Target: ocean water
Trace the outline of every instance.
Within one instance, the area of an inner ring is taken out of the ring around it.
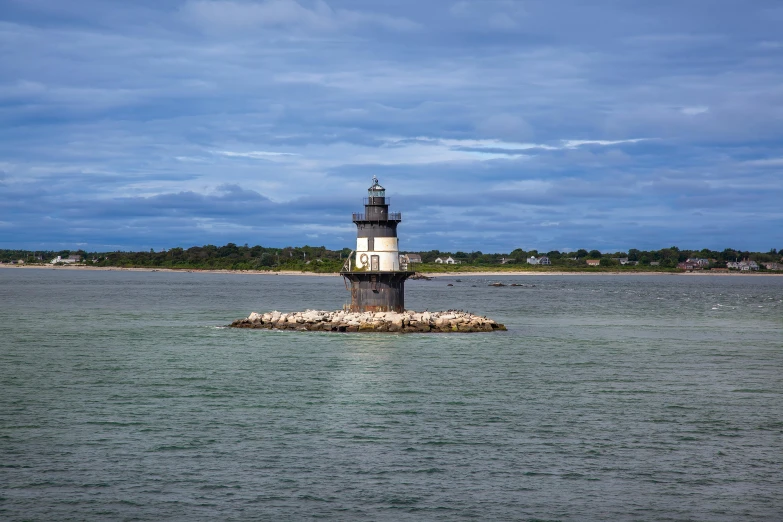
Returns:
[[[465,309],[505,322],[510,331],[487,334],[339,334],[224,329],[220,327],[255,310],[339,309],[349,297],[341,278],[231,274],[0,269],[0,520],[293,520],[319,518],[341,520],[783,520],[783,277],[579,276],[453,277],[407,283],[407,307],[418,310]],[[497,280],[525,286],[488,287]]]

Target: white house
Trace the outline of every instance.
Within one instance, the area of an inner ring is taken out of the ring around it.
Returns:
[[[756,262],[751,260],[747,260],[747,261],[740,262],[740,270],[743,271],[757,271],[759,270],[759,266]]]
[[[747,259],[739,262],[727,262],[727,268],[732,269],[743,271],[755,271],[759,270],[759,265],[755,261]]]
[[[68,264],[69,263],[77,263],[81,262],[81,255],[70,255],[66,258],[62,258],[62,256],[58,256],[53,259],[50,263],[51,264],[64,263]]]
[[[456,261],[450,256],[445,259],[443,259],[439,257],[435,259],[435,263],[442,264],[456,264]]]
[[[546,256],[542,256],[538,258],[534,256],[529,257],[531,258],[527,258],[527,263],[533,265],[551,265],[551,263],[550,259]]]

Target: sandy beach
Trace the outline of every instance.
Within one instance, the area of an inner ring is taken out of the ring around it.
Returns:
[[[620,276],[654,276],[658,275],[698,277],[707,276],[749,277],[766,276],[783,276],[783,272],[717,272],[705,271],[685,272],[627,271],[602,271],[598,272],[556,271],[474,271],[440,272],[435,273],[419,272],[428,277],[469,277],[474,276],[486,277],[509,276],[601,276],[605,275]],[[0,268],[13,269],[57,270],[66,271],[105,271],[150,272],[197,273],[226,274],[242,274],[276,276],[281,275],[292,276],[337,277],[340,273],[322,273],[291,271],[223,270],[219,269],[188,269],[150,268],[98,267],[82,265],[22,265],[0,264]]]

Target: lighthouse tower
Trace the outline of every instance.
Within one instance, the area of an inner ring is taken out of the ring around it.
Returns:
[[[401,222],[401,214],[389,212],[389,200],[385,195],[385,190],[374,175],[372,185],[368,190],[364,213],[353,213],[353,221],[357,227],[357,244],[354,257],[348,259],[341,275],[350,282],[351,298],[350,311],[355,312],[404,311],[404,281],[414,273],[408,271],[405,265],[401,269],[396,226]]]

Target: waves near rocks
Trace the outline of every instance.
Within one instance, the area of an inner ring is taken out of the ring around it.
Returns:
[[[508,330],[504,325],[486,317],[459,310],[453,310],[437,312],[424,312],[406,311],[401,313],[395,312],[356,312],[307,310],[302,312],[283,313],[276,311],[261,314],[256,312],[251,313],[247,318],[239,319],[231,323],[230,327],[241,328],[313,331],[342,332],[444,333],[468,333],[502,331]]]

